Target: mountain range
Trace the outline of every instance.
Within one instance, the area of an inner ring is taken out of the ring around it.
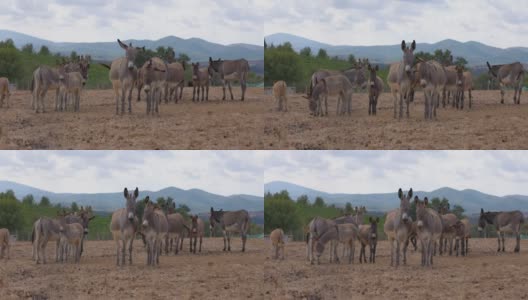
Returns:
[[[326,203],[335,204],[342,207],[348,202],[355,206],[365,205],[368,210],[385,212],[390,210],[399,206],[399,202],[396,190],[392,193],[355,194],[337,193],[330,193],[324,192],[287,182],[279,181],[275,181],[264,184],[266,192],[276,193],[286,189],[292,199],[296,199],[302,195],[307,195],[312,203],[317,196],[324,198]],[[451,205],[457,204],[462,206],[469,213],[478,213],[483,208],[490,211],[498,210],[515,210],[528,211],[528,196],[520,195],[497,196],[470,189],[458,190],[447,187],[443,187],[429,192],[415,190],[413,195],[417,195],[422,199],[427,196],[430,199],[436,197],[448,199]]]
[[[192,61],[208,61],[209,57],[228,59],[234,59],[243,58],[253,61],[259,61],[263,60],[263,46],[239,43],[237,44],[223,45],[211,42],[198,38],[193,38],[185,39],[173,36],[169,36],[156,40],[122,40],[128,44],[130,42],[135,46],[144,47],[154,50],[160,46],[168,47],[169,46],[173,47],[176,53],[185,53],[190,56]],[[34,48],[37,52],[43,44],[48,47],[52,53],[58,52],[64,55],[69,55],[72,51],[76,51],[79,55],[90,54],[95,61],[109,61],[121,56],[123,56],[123,51],[118,45],[116,36],[116,41],[108,42],[75,43],[71,42],[55,42],[8,30],[0,30],[0,40],[12,39],[16,47],[21,48],[24,44],[32,43]]]
[[[190,208],[192,213],[201,213],[208,212],[211,208],[229,210],[245,209],[249,211],[263,211],[263,196],[243,195],[244,194],[225,196],[215,194],[199,189],[192,189],[186,190],[175,187],[168,187],[157,191],[140,190],[139,199],[148,196],[154,200],[160,197],[172,197],[177,205],[181,204],[185,204]],[[52,204],[58,203],[70,205],[74,200],[78,205],[87,206],[91,205],[94,210],[101,211],[113,211],[124,206],[124,202],[123,191],[112,193],[56,193],[9,181],[0,181],[0,191],[13,190],[17,198],[21,199],[25,196],[31,194],[37,202],[44,196],[49,198]]]
[[[502,64],[517,61],[528,64],[528,47],[513,47],[504,49],[491,46],[476,41],[461,42],[451,39],[447,39],[434,43],[421,43],[417,41],[416,51],[421,51],[433,53],[436,49],[449,49],[452,53],[454,57],[460,56],[465,58],[468,62],[469,66],[479,66],[486,65],[486,60],[493,64]],[[389,63],[402,60],[401,44],[372,46],[350,45],[332,45],[308,39],[300,36],[283,33],[276,33],[265,37],[266,45],[276,45],[290,42],[296,51],[309,46],[314,54],[320,49],[325,49],[330,56],[346,57],[351,53],[357,58],[368,57],[371,62],[380,63]]]

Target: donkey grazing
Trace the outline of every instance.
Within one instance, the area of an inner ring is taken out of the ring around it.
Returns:
[[[11,93],[10,95],[9,84],[9,80],[5,77],[0,77],[0,108],[3,107],[4,102],[4,98],[6,102],[6,107],[9,108],[9,100]]]
[[[189,234],[190,238],[190,252],[192,253],[196,253],[197,241],[199,237],[200,243],[199,248],[199,252],[201,252],[203,236],[204,236],[205,228],[204,222],[197,216],[199,215],[193,215],[195,216],[191,216],[191,226]]]
[[[225,87],[227,83],[231,97],[231,100],[234,100],[231,87],[231,81],[237,80],[240,82],[241,86],[242,93],[241,97],[241,101],[244,101],[247,84],[247,77],[250,69],[248,61],[244,59],[232,60],[221,60],[223,59],[213,60],[210,56],[209,61],[209,74],[212,74],[212,71],[219,73],[221,77],[223,88],[223,96],[222,100],[226,99]]]
[[[230,232],[239,232],[241,236],[242,240],[242,252],[246,251],[245,250],[245,246],[247,238],[247,234],[249,229],[249,214],[246,210],[228,211],[223,211],[222,209],[218,211],[214,211],[213,207],[211,207],[210,214],[210,228],[212,233],[216,224],[220,225],[223,233],[224,241],[224,247],[223,251],[231,251],[230,244]],[[227,239],[227,245],[225,244]]]
[[[340,262],[337,253],[337,247],[338,243],[342,243],[349,253],[348,258],[348,262],[350,265],[353,261],[353,258],[355,250],[355,241],[358,237],[358,229],[356,225],[349,223],[344,224],[338,224],[332,227],[328,228],[328,230],[317,239],[316,248],[317,260],[317,264],[320,264],[319,258],[323,252],[326,244],[330,241],[331,242],[330,253],[330,262]]]
[[[415,197],[417,224],[417,235],[421,242],[422,252],[422,258],[421,262],[422,266],[432,266],[433,262],[433,254],[436,242],[440,237],[442,233],[442,222],[438,213],[432,209],[427,207],[429,203],[427,197],[424,198],[424,201],[420,201],[416,195]]]
[[[325,109],[324,115],[328,115],[328,102],[327,100],[328,96],[338,96],[337,105],[337,115],[343,115],[346,113],[351,114],[351,102],[353,90],[353,86],[345,75],[333,75],[320,80],[318,84],[316,85],[310,98],[303,96],[305,98],[309,100],[309,107],[312,113],[316,116],[323,116],[323,100],[325,105]]]
[[[127,188],[124,189],[125,207],[115,211],[112,215],[110,227],[110,231],[112,232],[113,238],[116,243],[116,265],[125,265],[125,251],[128,244],[129,256],[129,264],[132,265],[132,254],[133,244],[138,226],[138,220],[136,216],[136,200],[139,194],[137,186],[134,193],[129,193]],[[121,252],[120,249],[120,241],[121,243]],[[121,262],[120,259],[120,251],[121,253]]]
[[[285,81],[281,80],[276,82],[275,82],[273,86],[273,95],[274,99],[278,104],[278,111],[288,111],[288,107],[287,102],[288,102],[287,95],[287,86]]]
[[[516,237],[516,245],[513,252],[520,252],[520,230],[522,225],[525,221],[523,214],[519,210],[514,211],[504,212],[486,212],[481,208],[480,218],[479,219],[478,230],[482,231],[488,223],[494,226],[497,232],[498,236],[498,248],[497,252],[501,252],[501,236],[502,238],[502,252],[506,251],[505,250],[504,241],[504,233],[509,232],[513,233]]]
[[[159,256],[162,246],[162,241],[166,239],[168,227],[167,219],[163,211],[151,202],[147,195],[145,202],[146,204],[143,216],[142,227],[142,232],[144,233],[147,244],[147,265],[159,265]]]
[[[391,266],[399,266],[400,262],[400,245],[403,244],[403,263],[405,266],[406,262],[407,242],[410,229],[409,225],[412,221],[409,215],[410,205],[410,200],[413,194],[412,187],[408,192],[406,196],[401,189],[401,187],[398,192],[398,196],[400,200],[400,208],[389,211],[387,214],[384,225],[384,231],[391,245]]]
[[[446,83],[446,74],[443,66],[439,63],[433,60],[429,60],[431,61],[420,62],[417,67],[417,75],[420,81],[420,84],[424,91],[425,101],[425,109],[424,116],[427,121],[436,117],[436,109],[439,102],[440,97],[440,93],[443,89]]]
[[[271,241],[274,254],[273,258],[275,259],[279,259],[279,251],[280,253],[280,259],[282,260],[284,259],[284,255],[285,237],[283,230],[279,228],[277,228],[270,233],[270,239]]]
[[[192,100],[195,101],[195,91],[196,93],[196,101],[200,101],[200,88],[202,92],[202,101],[207,100],[208,102],[209,86],[209,74],[207,68],[199,68],[199,63],[192,63],[193,70],[192,74],[193,84],[193,96]],[[205,97],[205,92],[207,94]]]
[[[383,91],[383,80],[379,76],[375,75],[378,70],[378,64],[373,69],[369,63],[368,67],[369,73],[368,83],[369,91],[369,107],[368,111],[369,115],[376,115],[377,109],[377,103],[379,96]]]
[[[394,98],[394,118],[397,118],[397,94],[399,94],[400,101],[399,110],[399,118],[403,118],[403,101],[406,100],[407,108],[406,114],[409,118],[409,93],[412,87],[413,75],[413,70],[415,62],[414,50],[416,49],[416,42],[413,40],[410,48],[406,46],[406,42],[402,40],[401,47],[403,54],[403,58],[401,62],[391,64],[387,80],[392,94]]]
[[[501,65],[491,65],[487,62],[490,77],[496,79],[499,83],[500,88],[501,92],[501,104],[504,104],[505,87],[510,87],[514,88],[514,95],[513,99],[515,104],[520,104],[520,99],[522,91],[524,79],[524,75],[525,71],[523,65],[519,62],[509,64]]]
[[[0,228],[0,259],[4,258],[4,253],[7,252],[7,259],[10,259],[10,235],[9,230],[4,228]]]
[[[335,227],[336,223],[335,221],[326,219],[317,216],[313,219],[312,219],[308,225],[308,232],[306,236],[307,250],[307,259],[313,264],[315,260],[314,251],[315,244],[322,235],[328,230]]]
[[[376,217],[376,219],[369,217],[369,225],[359,225],[359,232],[358,237],[361,244],[361,247],[359,261],[360,263],[365,262],[366,264],[366,253],[365,249],[366,245],[369,245],[369,263],[375,263],[375,256],[378,236],[377,229],[379,221],[379,217]]]
[[[455,100],[452,106],[463,110],[464,106],[464,91],[468,91],[469,105],[470,110],[472,106],[472,95],[471,93],[473,89],[473,82],[472,75],[470,71],[464,71],[464,68],[461,66],[456,66],[457,76],[457,88]]]

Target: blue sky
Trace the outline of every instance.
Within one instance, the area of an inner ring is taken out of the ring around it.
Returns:
[[[185,189],[198,188],[220,195],[247,194],[259,196],[263,195],[263,154],[258,151],[0,151],[0,180],[8,180],[55,192],[81,192],[88,193],[121,191],[123,186],[140,186],[142,190],[158,190],[166,187],[173,186]]]
[[[502,48],[517,46],[528,47],[528,1],[504,0],[469,0],[461,1],[451,0],[417,1],[412,0],[402,1],[368,0],[329,0],[315,1],[293,0],[286,1],[270,0],[266,2],[266,14],[270,16],[264,26],[265,35],[282,32],[298,35],[321,42],[336,45],[390,45],[399,44],[402,40],[432,43],[449,38],[464,42],[471,40]]]
[[[528,195],[528,151],[522,151],[276,151],[267,153],[264,182],[285,181],[330,193],[379,193],[392,192],[400,187],[412,187],[416,190],[430,191],[445,186],[457,189],[473,189],[499,196],[515,194]]]
[[[244,43],[263,45],[263,33],[261,1],[197,0],[193,1],[173,0],[2,0],[2,9],[0,9],[0,29],[7,29],[58,42],[90,42],[113,41],[117,38],[126,39],[157,39],[170,35],[186,38],[196,37],[221,44]]]

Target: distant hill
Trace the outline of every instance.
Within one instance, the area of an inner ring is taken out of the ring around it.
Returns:
[[[486,210],[520,210],[524,212],[528,211],[528,196],[518,195],[510,195],[502,197],[486,194],[479,191],[470,189],[458,190],[447,187],[443,187],[430,192],[418,191],[414,190],[414,194],[422,198],[426,196],[430,199],[436,197],[449,199],[451,205],[458,204],[464,207],[468,213],[478,213],[482,207]],[[371,211],[385,211],[398,207],[397,189],[392,193],[366,194],[332,194],[308,188],[298,185],[286,182],[278,181],[275,181],[265,184],[265,191],[275,193],[286,189],[294,200],[301,195],[307,195],[312,203],[316,196],[322,197],[327,203],[333,203],[339,206],[344,206],[348,201],[354,206],[364,205]]]
[[[515,47],[503,49],[486,45],[475,41],[461,42],[455,40],[447,39],[433,44],[417,42],[417,51],[433,52],[437,49],[448,49],[452,52],[454,57],[461,56],[467,59],[470,66],[479,66],[486,65],[486,60],[493,64],[500,64],[518,61],[528,65],[528,48],[524,47]],[[299,50],[305,47],[310,47],[315,54],[321,48],[326,49],[329,56],[340,56],[345,57],[352,53],[357,57],[368,57],[370,61],[378,63],[388,63],[401,60],[401,44],[373,46],[331,45],[308,39],[299,36],[283,33],[276,33],[265,37],[266,43],[269,45],[273,44],[277,45],[286,42],[290,42],[295,50]]]
[[[212,206],[216,209],[232,210],[245,209],[249,211],[263,211],[263,197],[248,195],[238,195],[224,196],[210,193],[206,191],[198,189],[185,190],[174,187],[170,187],[157,191],[150,191],[140,190],[140,199],[148,195],[154,200],[160,197],[171,197],[175,200],[176,204],[187,204],[193,213],[199,213],[208,212]],[[75,201],[77,204],[85,206],[91,205],[95,211],[111,211],[124,206],[123,190],[113,193],[96,193],[92,194],[82,193],[56,193],[35,188],[30,186],[8,181],[0,181],[0,191],[13,190],[17,198],[21,199],[28,194],[32,194],[37,202],[44,196],[48,197],[53,204],[57,203],[68,204]]]
[[[263,46],[259,45],[243,44],[239,44],[223,45],[196,38],[183,39],[175,36],[169,36],[156,40],[122,40],[128,44],[130,41],[134,45],[154,50],[160,46],[168,47],[169,46],[173,47],[176,53],[185,53],[190,56],[192,61],[207,61],[210,56],[216,58],[231,59],[244,58],[248,60],[260,61],[263,60]],[[79,43],[61,42],[55,42],[8,30],[0,30],[0,40],[4,40],[10,38],[14,41],[16,47],[21,48],[24,44],[32,43],[37,52],[42,45],[46,45],[53,53],[58,52],[62,54],[69,55],[72,51],[76,51],[79,55],[84,54],[90,54],[94,60],[105,61],[114,59],[123,55],[123,51],[119,46],[116,41],[108,42]]]

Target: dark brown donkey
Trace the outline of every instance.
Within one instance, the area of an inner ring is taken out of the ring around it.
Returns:
[[[377,230],[379,221],[379,217],[373,218],[369,216],[369,224],[365,225],[359,225],[359,232],[358,237],[361,243],[360,257],[359,259],[360,263],[365,262],[366,264],[366,253],[365,249],[366,245],[369,245],[370,254],[369,255],[369,263],[375,263],[375,255],[378,235]]]
[[[502,236],[502,252],[506,251],[505,250],[504,245],[504,232],[512,232],[516,237],[516,247],[514,248],[514,252],[520,252],[520,229],[525,220],[523,215],[519,210],[514,211],[504,212],[485,212],[481,209],[478,228],[479,232],[483,230],[488,223],[494,226],[497,232],[498,236],[498,252],[501,252],[501,238]]]
[[[199,237],[200,243],[199,248],[199,252],[201,252],[203,236],[204,234],[204,222],[196,215],[192,216],[191,217],[191,226],[189,235],[190,237],[190,252],[192,253],[196,253],[197,241]]]

